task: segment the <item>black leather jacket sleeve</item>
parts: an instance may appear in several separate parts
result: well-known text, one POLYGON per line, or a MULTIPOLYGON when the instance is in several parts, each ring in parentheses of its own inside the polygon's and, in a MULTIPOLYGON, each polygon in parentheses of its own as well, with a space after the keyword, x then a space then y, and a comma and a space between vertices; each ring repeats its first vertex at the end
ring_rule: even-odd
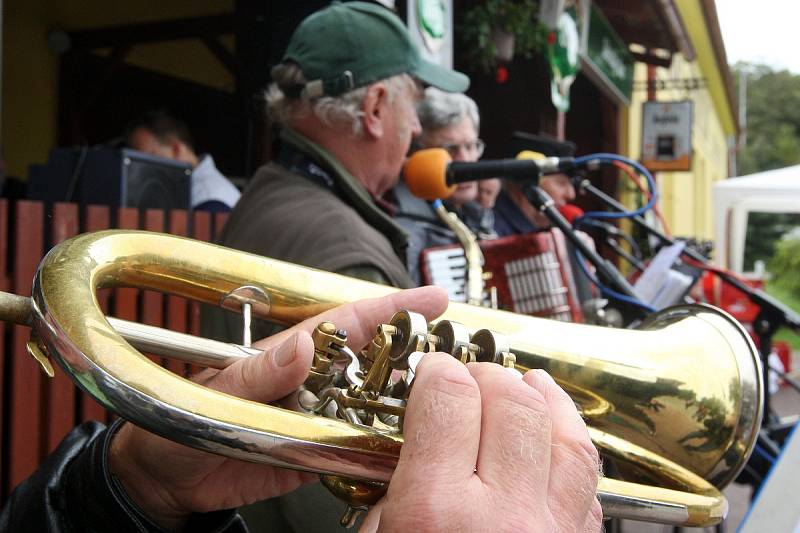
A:
MULTIPOLYGON (((97 422, 84 423, 71 431, 52 454, 48 456, 35 473, 16 488, 0 514, 0 532, 34 531, 59 533, 76 532, 159 532, 164 531, 151 522, 127 496, 118 480, 109 472, 107 460, 108 449, 112 436, 122 422, 118 421, 108 428, 97 422)), ((248 531, 235 510, 226 510, 192 516, 185 530, 195 532, 239 533, 248 531)))

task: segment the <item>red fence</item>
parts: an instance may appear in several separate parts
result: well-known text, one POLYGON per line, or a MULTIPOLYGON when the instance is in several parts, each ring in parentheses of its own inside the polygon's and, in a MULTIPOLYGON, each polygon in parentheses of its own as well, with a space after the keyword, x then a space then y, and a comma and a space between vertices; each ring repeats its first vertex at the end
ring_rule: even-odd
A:
MULTIPOLYGON (((90 397, 78 390, 58 367, 52 380, 46 377, 36 361, 28 354, 25 346, 30 334, 29 328, 0 323, 0 466, 0 505, 5 502, 12 489, 33 472, 44 457, 53 450, 67 432, 77 424, 89 420, 109 421, 111 416, 90 397)), ((187 236, 206 241, 212 240, 224 223, 226 215, 197 212, 189 215, 184 211, 137 210, 59 203, 48 207, 40 202, 22 201, 12 204, 0 199, 0 290, 30 297, 33 276, 39 261, 50 247, 79 233, 111 228, 143 229, 187 236)), ((98 298, 106 313, 124 319, 137 321, 182 332, 199 334, 199 305, 181 298, 133 289, 118 289, 100 292, 98 298)), ((179 363, 164 362, 175 372, 186 371, 179 363)))

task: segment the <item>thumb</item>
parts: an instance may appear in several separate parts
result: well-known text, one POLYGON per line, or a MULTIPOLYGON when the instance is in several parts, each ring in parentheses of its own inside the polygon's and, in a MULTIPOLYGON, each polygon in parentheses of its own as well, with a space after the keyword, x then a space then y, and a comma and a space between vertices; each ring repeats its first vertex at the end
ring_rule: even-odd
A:
POLYGON ((313 342, 310 335, 304 331, 299 331, 280 344, 270 348, 259 354, 239 361, 214 375, 204 386, 245 399, 266 403, 282 398, 296 389, 306 378, 312 361, 313 351, 313 342))
POLYGON ((371 508, 362 522, 361 526, 358 533, 374 533, 378 531, 380 524, 381 513, 385 504, 385 498, 383 498, 371 508))

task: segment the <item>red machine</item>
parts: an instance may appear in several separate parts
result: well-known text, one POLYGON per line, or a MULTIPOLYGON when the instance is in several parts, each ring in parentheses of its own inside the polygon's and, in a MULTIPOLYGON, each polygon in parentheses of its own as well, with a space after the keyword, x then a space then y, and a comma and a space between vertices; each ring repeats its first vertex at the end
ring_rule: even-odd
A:
MULTIPOLYGON (((484 275, 489 278, 485 283, 486 294, 494 293, 499 308, 522 314, 573 322, 581 322, 583 318, 578 301, 564 235, 558 230, 550 230, 479 242, 484 256, 484 275)), ((458 244, 427 249, 421 255, 422 282, 447 288, 451 301, 466 301, 465 291, 466 261, 463 250, 458 244)))
MULTIPOLYGON (((726 311, 744 325, 758 347, 759 341, 758 336, 753 333, 753 322, 759 312, 759 307, 750 301, 746 295, 731 285, 722 281, 719 277, 711 272, 705 272, 701 279, 704 297, 707 302, 726 311)), ((791 371, 791 348, 787 343, 780 341, 772 341, 773 349, 779 356, 786 372, 791 371)), ((764 284, 763 280, 742 278, 742 281, 754 288, 763 290, 764 284)))

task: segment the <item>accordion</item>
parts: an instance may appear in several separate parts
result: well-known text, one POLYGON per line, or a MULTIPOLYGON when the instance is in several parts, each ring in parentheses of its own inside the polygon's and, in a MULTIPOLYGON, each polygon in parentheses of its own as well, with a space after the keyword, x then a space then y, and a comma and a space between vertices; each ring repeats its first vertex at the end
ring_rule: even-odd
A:
MULTIPOLYGON (((581 308, 577 296, 566 240, 558 229, 480 241, 480 247, 484 256, 485 294, 495 294, 498 308, 517 313, 572 322, 582 322, 581 308)), ((446 288, 451 301, 466 302, 466 276, 467 266, 463 248, 459 244, 428 248, 421 253, 421 275, 424 283, 446 288)))

